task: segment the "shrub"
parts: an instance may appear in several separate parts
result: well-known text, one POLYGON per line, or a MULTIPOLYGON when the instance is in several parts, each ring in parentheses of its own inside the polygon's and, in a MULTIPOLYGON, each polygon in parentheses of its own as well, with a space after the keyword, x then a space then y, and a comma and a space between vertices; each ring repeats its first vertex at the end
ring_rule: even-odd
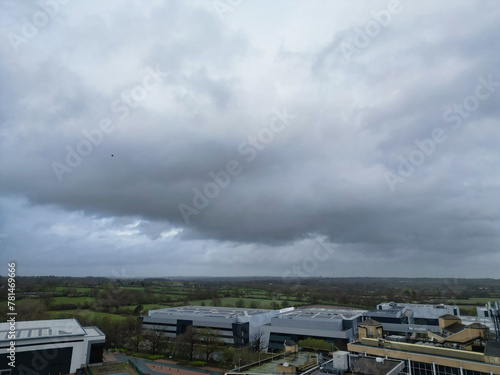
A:
POLYGON ((197 367, 202 367, 207 365, 207 362, 201 361, 193 361, 189 364, 192 366, 197 367))
POLYGON ((149 355, 148 354, 147 359, 151 360, 155 360, 164 358, 164 356, 162 355, 149 355))

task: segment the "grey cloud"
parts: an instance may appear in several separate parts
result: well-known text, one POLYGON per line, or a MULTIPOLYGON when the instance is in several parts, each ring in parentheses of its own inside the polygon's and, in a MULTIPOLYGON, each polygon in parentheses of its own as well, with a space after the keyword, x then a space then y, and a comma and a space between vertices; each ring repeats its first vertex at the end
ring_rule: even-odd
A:
MULTIPOLYGON (((471 2, 463 7, 441 9, 429 1, 417 7, 409 4, 374 41, 348 64, 339 46, 370 18, 369 13, 346 12, 350 27, 332 29, 320 42, 304 26, 302 38, 308 38, 315 49, 298 48, 286 27, 301 22, 296 13, 286 13, 288 20, 261 20, 264 31, 272 27, 284 41, 276 46, 258 35, 255 9, 240 7, 224 22, 203 6, 174 2, 152 7, 133 3, 124 8, 112 2, 102 6, 68 5, 54 21, 16 55, 5 40, 0 47, 1 106, 0 121, 0 230, 7 255, 29 254, 29 272, 46 274, 76 260, 89 272, 105 273, 124 267, 136 276, 154 268, 154 274, 181 272, 202 274, 283 273, 290 265, 283 260, 284 253, 300 262, 314 247, 313 238, 337 246, 337 258, 328 260, 320 271, 325 275, 400 275, 404 265, 433 263, 421 273, 428 276, 464 272, 477 277, 482 266, 494 276, 494 268, 480 256, 498 260, 498 199, 496 195, 498 162, 496 115, 500 90, 496 90, 455 130, 443 118, 443 111, 474 93, 478 77, 492 75, 499 82, 497 26, 500 14, 488 3, 471 2), (383 174, 397 171, 401 160, 417 148, 415 140, 429 138, 436 127, 443 128, 448 138, 392 193, 383 174), (242 171, 186 225, 178 204, 192 204, 194 192, 213 180, 208 173, 222 171, 230 160, 237 160, 242 171), (102 118, 112 118, 115 128, 60 182, 51 167, 54 161, 65 163, 67 149, 86 139, 81 130, 96 130, 102 118), (110 107, 125 92, 142 83, 148 65, 165 73, 163 81, 123 118, 110 107), (270 125, 274 110, 285 107, 296 117, 249 161, 237 148, 270 125), (458 261, 445 267, 446 254, 470 261, 475 267, 468 271, 458 261), (60 254, 55 265, 44 263, 47 254, 60 254), (44 266, 37 272, 35 260, 44 266), (235 270, 220 271, 229 265, 235 270), (471 20, 471 9, 478 14, 471 20)), ((32 9, 10 3, 4 32, 32 9)), ((411 269, 407 275, 418 276, 418 269, 411 269)))

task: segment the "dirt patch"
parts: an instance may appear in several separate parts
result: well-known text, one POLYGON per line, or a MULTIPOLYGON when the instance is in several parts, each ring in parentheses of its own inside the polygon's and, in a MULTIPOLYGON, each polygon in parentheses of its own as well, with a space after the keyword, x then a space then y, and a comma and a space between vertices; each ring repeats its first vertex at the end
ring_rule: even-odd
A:
POLYGON ((105 352, 103 355, 103 362, 107 363, 108 362, 117 362, 117 360, 115 356, 111 353, 105 352))
POLYGON ((168 364, 177 364, 177 362, 172 360, 160 359, 159 359, 155 361, 160 362, 168 364))
MULTIPOLYGON (((217 372, 223 374, 227 372, 227 370, 220 368, 209 366, 204 366, 206 367, 201 367, 201 369, 211 371, 217 372)), ((159 359, 155 361, 167 364, 177 364, 178 362, 171 360, 161 359, 159 359)), ((174 372, 175 375, 178 372, 174 372)), ((165 368, 168 366, 164 366, 165 368)))
POLYGON ((152 370, 158 372, 171 375, 200 375, 201 373, 196 371, 192 371, 178 368, 171 367, 167 365, 163 366, 164 365, 156 365, 148 363, 146 363, 146 366, 152 370))

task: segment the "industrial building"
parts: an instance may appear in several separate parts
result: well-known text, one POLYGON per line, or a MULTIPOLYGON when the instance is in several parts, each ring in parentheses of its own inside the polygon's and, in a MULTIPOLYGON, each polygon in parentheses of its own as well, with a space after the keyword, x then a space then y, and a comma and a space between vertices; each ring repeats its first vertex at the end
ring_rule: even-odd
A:
POLYGON ((364 317, 375 320, 383 325, 384 331, 396 334, 415 333, 424 333, 429 331, 434 332, 439 332, 439 317, 448 314, 456 316, 460 316, 460 311, 458 307, 454 305, 450 305, 438 304, 434 305, 428 304, 405 304, 392 302, 377 304, 377 308, 373 310, 369 310, 364 313, 364 317))
POLYGON ((167 337, 175 337, 185 332, 188 326, 192 326, 198 328, 211 328, 218 331, 221 339, 226 343, 236 346, 243 346, 249 344, 259 333, 260 327, 271 322, 271 318, 282 312, 292 311, 294 307, 280 310, 249 309, 241 308, 211 307, 201 306, 182 306, 184 307, 168 308, 149 311, 147 315, 141 317, 144 328, 163 331, 167 337))
POLYGON ((6 322, 0 323, 0 372, 13 375, 24 374, 36 374, 40 375, 59 374, 73 374, 79 369, 88 365, 98 364, 102 363, 103 351, 106 336, 96 327, 82 327, 76 319, 59 319, 54 320, 20 321, 12 326, 6 322), (13 361, 10 357, 11 341, 15 341, 15 367, 8 365, 13 361), (10 338, 13 333, 15 338, 10 338))
POLYGON ((337 347, 337 349, 346 349, 347 343, 355 338, 358 333, 358 323, 361 322, 364 310, 327 309, 323 308, 305 308, 281 313, 271 318, 270 323, 262 327, 263 337, 263 342, 268 343, 268 350, 273 351, 278 350, 282 350, 285 340, 291 340, 297 342, 304 339, 311 338, 324 340, 337 347))
POLYGON ((382 311, 396 309, 402 309, 405 311, 409 310, 412 312, 411 317, 410 324, 433 325, 438 325, 438 318, 443 315, 448 314, 460 316, 460 311, 457 305, 433 304, 415 304, 405 303, 385 302, 377 305, 377 310, 382 311))
POLYGON ((476 322, 487 326, 490 330, 492 332, 496 333, 497 338, 500 342, 500 302, 491 302, 482 307, 476 307, 477 317, 462 317, 470 323, 476 322))

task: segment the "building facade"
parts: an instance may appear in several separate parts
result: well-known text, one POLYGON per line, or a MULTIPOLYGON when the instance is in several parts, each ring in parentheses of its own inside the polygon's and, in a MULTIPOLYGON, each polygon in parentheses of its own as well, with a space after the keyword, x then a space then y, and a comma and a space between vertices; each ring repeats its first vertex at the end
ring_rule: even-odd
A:
POLYGON ((395 309, 403 309, 403 311, 412 311, 409 315, 409 324, 428 325, 439 325, 438 320, 440 316, 447 314, 456 316, 460 316, 460 311, 457 305, 433 304, 415 304, 405 303, 385 302, 377 305, 377 310, 380 311, 395 309))
POLYGON ((439 332, 439 317, 448 314, 456 316, 460 316, 460 311, 458 307, 454 305, 450 305, 438 304, 434 305, 428 304, 406 304, 391 302, 385 302, 377 305, 377 309, 365 311, 364 317, 368 319, 372 319, 383 324, 384 331, 396 334, 407 334, 433 332, 439 332))
POLYGON ((365 356, 382 358, 397 359, 405 362, 405 368, 403 372, 413 375, 500 375, 500 366, 495 362, 499 358, 494 356, 495 351, 491 350, 487 356, 483 353, 427 345, 398 342, 373 338, 362 338, 355 342, 347 345, 350 352, 361 357, 365 356))
POLYGON ((263 337, 263 342, 267 344, 268 350, 273 351, 282 350, 286 340, 292 340, 297 343, 301 340, 309 338, 324 340, 341 350, 347 348, 347 343, 355 338, 358 333, 358 324, 362 319, 364 310, 347 310, 315 308, 304 308, 282 313, 272 318, 269 324, 262 327, 263 337))
POLYGON ((270 322, 271 318, 281 312, 294 310, 292 308, 277 310, 250 309, 240 308, 211 307, 203 306, 184 306, 182 307, 170 308, 154 310, 149 311, 147 315, 141 317, 144 328, 151 329, 164 332, 167 337, 175 337, 185 332, 188 327, 192 326, 196 328, 211 328, 217 330, 221 339, 226 343, 236 346, 243 346, 248 344, 252 341, 259 335, 260 327, 270 322))
POLYGON ((106 336, 96 327, 82 327, 76 319, 60 319, 55 320, 21 321, 12 326, 8 323, 0 323, 0 371, 1 375, 36 374, 40 375, 59 374, 72 374, 84 366, 102 363, 103 351, 106 336), (14 361, 12 356, 10 352, 14 352, 14 361), (11 341, 14 341, 15 345, 11 346, 11 341), (16 336, 13 340, 11 335, 16 336), (10 365, 14 362, 14 366, 10 365))

